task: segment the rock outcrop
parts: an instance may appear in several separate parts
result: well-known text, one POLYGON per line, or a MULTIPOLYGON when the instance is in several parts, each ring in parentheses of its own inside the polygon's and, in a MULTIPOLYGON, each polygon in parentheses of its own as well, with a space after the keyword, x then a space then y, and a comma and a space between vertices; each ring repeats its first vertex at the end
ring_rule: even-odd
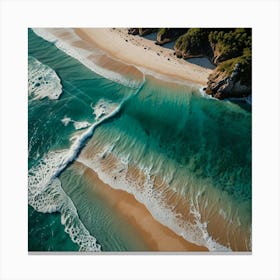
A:
POLYGON ((242 67, 237 63, 234 68, 233 72, 229 75, 222 71, 217 68, 210 75, 208 79, 207 86, 205 89, 206 93, 218 99, 223 99, 233 97, 245 97, 251 95, 251 84, 242 84, 240 78, 239 78, 242 73, 242 67))
POLYGON ((207 56, 213 64, 217 66, 209 76, 205 92, 215 98, 222 99, 233 97, 245 97, 251 95, 251 79, 252 81, 251 66, 252 62, 251 57, 252 30, 249 28, 162 28, 158 29, 152 28, 130 28, 127 33, 141 36, 158 30, 157 37, 155 44, 162 45, 171 41, 176 40, 174 47, 174 55, 184 59, 207 56))
POLYGON ((128 34, 133 35, 138 35, 139 33, 139 28, 128 28, 128 34))
POLYGON ((175 40, 180 36, 188 31, 188 28, 160 28, 157 34, 157 41, 154 43, 158 45, 162 45, 164 44, 175 40))

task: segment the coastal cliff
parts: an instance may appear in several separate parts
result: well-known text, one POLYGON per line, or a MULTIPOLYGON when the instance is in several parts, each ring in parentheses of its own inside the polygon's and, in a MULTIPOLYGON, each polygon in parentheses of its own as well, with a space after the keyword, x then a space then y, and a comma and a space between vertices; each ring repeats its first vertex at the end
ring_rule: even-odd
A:
POLYGON ((155 44, 161 45, 175 40, 174 51, 174 55, 179 58, 186 59, 198 57, 207 57, 216 67, 209 76, 207 84, 204 90, 207 94, 219 99, 223 99, 233 97, 245 97, 251 95, 252 88, 251 83, 252 79, 251 68, 252 61, 251 54, 252 43, 251 42, 251 28, 164 28, 156 29, 148 28, 143 31, 140 31, 141 28, 130 28, 128 34, 141 35, 157 31, 157 39, 155 44))
POLYGON ((246 53, 241 56, 233 59, 226 60, 218 65, 214 71, 210 74, 208 79, 207 86, 205 89, 206 93, 211 95, 216 98, 221 99, 232 97, 245 97, 251 95, 252 88, 251 83, 252 78, 251 75, 251 53, 246 53))
POLYGON ((204 90, 208 94, 218 99, 223 99, 233 97, 245 97, 251 94, 251 83, 248 81, 242 78, 242 74, 246 71, 244 65, 240 64, 241 63, 236 63, 231 74, 227 73, 228 72, 223 71, 221 67, 217 67, 210 75, 208 79, 207 86, 204 90))
POLYGON ((174 47, 176 56, 181 57, 185 59, 195 57, 201 57, 206 56, 213 64, 217 66, 209 76, 207 85, 204 89, 207 94, 219 99, 223 99, 233 97, 245 97, 251 94, 251 29, 238 28, 234 29, 218 29, 196 28, 190 28, 187 33, 178 38, 174 47))

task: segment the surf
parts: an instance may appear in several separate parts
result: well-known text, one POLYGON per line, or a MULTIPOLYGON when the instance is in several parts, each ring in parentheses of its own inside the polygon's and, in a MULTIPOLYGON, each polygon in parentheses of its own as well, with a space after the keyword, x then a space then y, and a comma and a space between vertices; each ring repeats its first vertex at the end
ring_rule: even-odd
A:
POLYGON ((54 44, 56 47, 64 52, 68 55, 76 59, 80 62, 85 66, 94 72, 110 80, 123 85, 130 88, 135 89, 139 88, 144 81, 144 76, 142 72, 136 71, 137 69, 133 67, 137 75, 134 75, 132 79, 125 74, 128 71, 124 68, 131 67, 122 63, 122 68, 118 69, 118 71, 111 70, 110 67, 100 66, 105 63, 99 63, 101 56, 105 57, 101 60, 110 60, 110 63, 106 62, 106 65, 114 63, 115 64, 120 64, 120 62, 116 63, 113 58, 108 58, 104 52, 91 48, 89 48, 87 44, 80 39, 72 29, 63 29, 63 34, 60 34, 60 31, 56 29, 40 28, 32 28, 33 32, 38 36, 49 42, 54 44), (74 43, 79 42, 79 47, 74 43), (67 36, 64 34, 67 33, 67 36))
MULTIPOLYGON (((78 40, 67 31, 64 35, 52 30, 50 34, 58 35, 48 39, 51 44, 31 33, 33 39, 39 41, 34 47, 34 51, 44 65, 50 65, 59 75, 64 94, 55 102, 46 99, 40 100, 36 99, 32 101, 30 111, 43 104, 56 122, 48 121, 32 131, 30 140, 33 144, 34 133, 44 127, 47 133, 40 141, 45 141, 45 136, 53 137, 53 131, 61 137, 67 138, 62 148, 54 148, 61 140, 54 139, 46 150, 40 153, 34 164, 29 171, 29 191, 30 205, 42 212, 60 212, 63 223, 73 241, 79 243, 81 250, 102 250, 102 245, 83 229, 84 224, 77 221, 77 212, 71 203, 71 188, 68 195, 64 192, 59 178, 68 174, 66 169, 76 161, 96 172, 101 180, 113 188, 120 189, 132 194, 141 203, 145 205, 155 219, 192 243, 205 246, 211 251, 229 251, 236 248, 212 234, 213 228, 211 217, 222 219, 227 229, 235 225, 237 229, 244 224, 242 213, 234 212, 235 205, 223 203, 236 199, 238 192, 242 194, 241 198, 245 200, 250 198, 250 192, 245 189, 250 174, 237 169, 233 162, 247 168, 248 161, 240 162, 238 156, 242 151, 249 155, 243 142, 237 153, 230 156, 227 148, 234 139, 239 139, 235 132, 245 131, 250 117, 237 107, 224 102, 218 102, 201 97, 196 86, 171 81, 162 76, 157 78, 151 73, 141 73, 141 79, 127 79, 133 84, 111 82, 114 78, 109 71, 99 77, 93 69, 83 67, 73 54, 67 55, 64 47, 62 52, 58 45, 66 43, 85 58, 96 51, 87 49, 79 51, 78 40), (54 58, 50 61, 41 54, 41 44, 51 50, 54 58), (85 238, 78 239, 73 233, 79 230, 85 238), (179 213, 180 206, 191 218, 185 219, 185 213, 179 213), (90 240, 90 245, 81 244, 81 239, 90 240), (73 231, 69 229, 72 220, 76 222, 73 231), (216 148, 218 142, 221 149, 211 151, 211 147, 216 148), (245 179, 244 187, 238 185, 243 181, 237 177, 245 179), (64 61, 63 68, 55 60, 64 61), (70 216, 66 219, 62 211, 67 212, 70 216), (51 125, 60 127, 56 130, 51 130, 51 125), (223 132, 225 136, 220 139, 218 134, 223 132), (61 198, 52 201, 51 196, 61 198), (222 168, 226 165, 231 172, 222 168), (231 196, 222 194, 233 192, 231 196), (230 179, 233 183, 225 185, 230 179), (227 129, 229 122, 232 130, 227 129), (71 106, 66 105, 71 100, 71 106), (218 127, 220 133, 215 133, 218 127), (181 203, 185 199, 186 205, 181 203), (234 183, 238 186, 233 189, 234 183), (139 82, 139 87, 134 87, 139 82)), ((94 58, 101 57, 105 69, 111 63, 110 58, 104 58, 102 53, 96 53, 94 58)), ((34 114, 33 122, 38 115, 34 114)), ((121 71, 120 76, 126 78, 121 71)))
MULTIPOLYGON (((207 224, 202 222, 200 213, 195 203, 192 204, 191 212, 190 213, 195 215, 195 222, 183 221, 177 213, 173 211, 172 207, 166 203, 165 194, 166 189, 161 190, 163 192, 155 190, 153 177, 155 176, 151 170, 153 167, 137 167, 145 177, 144 184, 138 185, 138 178, 134 178, 135 181, 129 180, 128 177, 129 172, 128 167, 134 164, 126 157, 121 157, 117 159, 117 163, 114 164, 115 168, 105 172, 107 169, 102 163, 106 157, 110 155, 114 149, 114 145, 111 146, 108 146, 94 157, 92 155, 90 158, 86 156, 86 151, 83 152, 76 160, 97 173, 100 179, 114 189, 117 189, 125 191, 133 195, 137 201, 146 206, 148 210, 157 221, 166 226, 174 232, 188 241, 200 246, 205 246, 211 251, 216 251, 223 252, 231 251, 230 247, 224 246, 213 239, 207 230, 207 224)), ((163 183, 168 184, 165 179, 163 183)))
MULTIPOLYGON (((94 113, 96 116, 96 121, 89 126, 86 130, 79 134, 72 137, 72 143, 69 149, 61 151, 56 151, 50 152, 36 165, 29 170, 28 179, 28 201, 31 206, 38 211, 44 213, 61 212, 61 223, 65 226, 65 230, 70 236, 73 242, 79 245, 81 251, 92 251, 96 252, 101 251, 101 246, 97 243, 95 238, 91 236, 80 220, 75 207, 72 201, 65 193, 58 178, 63 171, 76 159, 86 142, 93 134, 95 129, 100 125, 118 114, 122 107, 129 99, 138 94, 141 89, 141 86, 132 94, 127 96, 117 105, 108 104, 103 100, 94 107, 94 113)), ((66 118, 65 123, 69 122, 69 118, 66 118)))
MULTIPOLYGON (((99 178, 113 188, 118 188, 130 193, 141 203, 145 205, 154 218, 194 244, 206 246, 210 251, 230 251, 239 248, 250 248, 249 240, 247 244, 235 244, 234 237, 231 232, 241 235, 250 234, 242 226, 250 223, 245 219, 250 218, 249 209, 241 213, 235 210, 246 206, 250 200, 250 193, 248 186, 250 181, 249 162, 240 163, 237 154, 242 153, 239 147, 234 155, 236 164, 228 153, 228 144, 225 139, 220 151, 209 151, 210 146, 214 147, 220 136, 215 136, 216 121, 224 121, 225 115, 233 127, 242 121, 250 120, 250 114, 231 104, 204 99, 198 94, 189 93, 181 94, 185 88, 172 86, 168 88, 164 83, 159 89, 152 79, 148 79, 140 94, 128 101, 124 107, 120 116, 112 122, 103 125, 88 143, 76 160, 88 167, 98 174, 99 178), (218 222, 224 226, 223 231, 228 233, 229 239, 225 236, 221 243, 214 226, 214 221, 218 222), (221 162, 216 161, 216 153, 224 153, 221 162), (230 178, 232 182, 225 191, 226 184, 230 178), (176 211, 184 211, 180 218, 176 211), (207 107, 209 101, 213 103, 212 108, 207 107), (242 223, 237 221, 241 217, 242 223), (234 243, 229 244, 229 240, 234 243)), ((230 139, 239 136, 240 128, 233 131, 227 129, 226 123, 221 123, 220 130, 230 139)), ((242 149, 248 146, 245 141, 242 149)))

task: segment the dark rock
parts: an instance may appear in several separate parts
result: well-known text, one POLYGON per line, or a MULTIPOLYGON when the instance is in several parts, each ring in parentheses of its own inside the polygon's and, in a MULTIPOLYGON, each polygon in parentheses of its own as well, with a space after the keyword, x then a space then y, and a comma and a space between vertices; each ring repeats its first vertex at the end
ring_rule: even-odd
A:
POLYGON ((128 34, 133 35, 138 35, 139 33, 139 28, 128 28, 128 34))
POLYGON ((205 90, 206 93, 218 99, 223 99, 233 97, 245 97, 251 95, 251 85, 245 85, 241 83, 240 79, 237 78, 240 70, 240 66, 239 65, 235 65, 234 69, 231 75, 226 74, 222 72, 216 68, 209 76, 206 89, 205 90))
POLYGON ((180 52, 176 52, 175 54, 177 58, 182 58, 182 53, 180 52))
POLYGON ((128 28, 128 34, 133 35, 137 35, 144 36, 156 31, 157 31, 157 28, 128 28))

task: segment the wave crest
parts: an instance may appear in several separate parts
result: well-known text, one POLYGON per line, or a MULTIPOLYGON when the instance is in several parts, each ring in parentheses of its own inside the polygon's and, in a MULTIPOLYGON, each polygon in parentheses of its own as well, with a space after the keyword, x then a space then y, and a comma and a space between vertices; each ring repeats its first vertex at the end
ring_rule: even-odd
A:
POLYGON ((59 166, 61 161, 67 153, 67 151, 61 151, 59 152, 51 152, 44 157, 37 166, 31 169, 28 176, 28 200, 30 205, 37 211, 44 213, 61 212, 61 223, 65 226, 65 230, 69 235, 73 242, 77 243, 80 247, 80 251, 87 251, 96 252, 101 251, 101 246, 97 242, 93 235, 92 237, 80 220, 76 209, 71 199, 66 194, 62 188, 60 180, 57 178, 51 179, 55 171, 59 166))

